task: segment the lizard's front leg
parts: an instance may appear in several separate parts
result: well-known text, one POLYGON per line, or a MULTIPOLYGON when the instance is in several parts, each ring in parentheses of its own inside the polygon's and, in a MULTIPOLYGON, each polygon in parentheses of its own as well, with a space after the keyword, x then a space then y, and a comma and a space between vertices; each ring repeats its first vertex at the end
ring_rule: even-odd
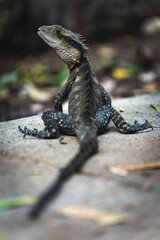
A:
POLYGON ((42 115, 42 119, 44 123, 45 127, 45 129, 40 131, 38 129, 34 129, 32 130, 26 127, 25 126, 23 130, 19 125, 19 131, 23 133, 24 135, 24 137, 28 135, 40 138, 57 138, 59 135, 59 133, 63 133, 69 135, 75 135, 75 131, 78 127, 78 123, 70 116, 61 112, 57 111, 47 110, 42 115))
POLYGON ((67 97, 71 89, 72 84, 74 81, 75 77, 75 73, 73 73, 75 72, 71 73, 67 81, 62 88, 58 93, 54 101, 54 109, 57 111, 63 112, 61 111, 63 111, 62 107, 62 103, 67 97))
POLYGON ((49 110, 45 111, 42 115, 42 120, 44 121, 45 129, 40 131, 37 129, 32 129, 34 130, 29 129, 26 127, 25 126, 23 130, 19 125, 19 131, 23 133, 25 138, 26 135, 28 135, 40 138, 57 138, 59 135, 59 130, 62 130, 62 128, 64 128, 63 130, 72 134, 70 133, 74 131, 70 129, 73 121, 71 121, 71 117, 69 115, 63 114, 62 105, 63 100, 68 96, 71 86, 71 84, 72 80, 70 76, 68 80, 63 87, 59 92, 56 97, 54 103, 55 107, 55 111, 49 110), (67 128, 66 126, 67 124, 67 128))
POLYGON ((63 99, 62 96, 63 98, 62 91, 59 91, 59 92, 56 97, 54 101, 54 108, 57 112, 58 111, 62 112, 63 111, 62 107, 62 103, 63 99))

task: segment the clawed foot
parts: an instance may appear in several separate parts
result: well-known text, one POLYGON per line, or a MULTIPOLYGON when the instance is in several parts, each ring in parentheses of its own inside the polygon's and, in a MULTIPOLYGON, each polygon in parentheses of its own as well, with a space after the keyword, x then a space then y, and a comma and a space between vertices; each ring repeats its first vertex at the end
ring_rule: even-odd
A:
POLYGON ((51 135, 47 132, 42 130, 43 131, 38 131, 38 129, 36 129, 36 128, 32 130, 27 128, 28 127, 24 127, 24 129, 22 129, 19 125, 18 127, 19 130, 22 134, 23 132, 23 137, 24 139, 27 135, 32 136, 39 138, 49 138, 50 136, 51 135))
POLYGON ((136 131, 142 131, 146 129, 151 128, 153 131, 153 126, 146 120, 143 124, 139 124, 137 120, 136 119, 133 126, 132 124, 133 129, 136 131))
POLYGON ((59 134, 57 130, 56 132, 56 129, 52 128, 49 132, 48 128, 44 128, 46 129, 40 131, 37 129, 36 128, 32 130, 27 128, 28 127, 24 127, 24 129, 22 129, 19 125, 18 127, 19 130, 22 134, 23 132, 23 137, 24 139, 27 135, 32 136, 39 138, 46 138, 44 139, 51 138, 57 138, 59 134))
POLYGON ((22 134, 23 132, 23 137, 24 139, 27 135, 32 136, 39 137, 39 133, 41 133, 37 130, 39 129, 35 129, 33 130, 29 129, 26 127, 25 126, 23 130, 19 125, 18 127, 19 130, 22 134))

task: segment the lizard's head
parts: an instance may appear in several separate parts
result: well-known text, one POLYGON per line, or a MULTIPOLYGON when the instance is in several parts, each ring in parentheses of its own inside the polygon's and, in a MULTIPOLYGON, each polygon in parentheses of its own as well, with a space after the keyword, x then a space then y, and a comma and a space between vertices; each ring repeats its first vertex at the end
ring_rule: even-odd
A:
POLYGON ((63 28, 62 26, 58 25, 53 25, 51 26, 43 26, 38 29, 38 33, 41 38, 49 45, 53 48, 54 48, 58 55, 68 64, 69 68, 72 68, 76 63, 80 62, 81 58, 87 56, 87 47, 84 43, 84 41, 81 36, 81 35, 72 32, 63 28))

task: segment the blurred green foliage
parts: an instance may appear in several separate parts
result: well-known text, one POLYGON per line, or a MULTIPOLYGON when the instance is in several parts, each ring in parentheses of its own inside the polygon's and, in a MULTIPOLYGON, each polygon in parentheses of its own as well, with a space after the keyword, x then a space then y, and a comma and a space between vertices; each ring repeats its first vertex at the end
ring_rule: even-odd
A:
POLYGON ((127 69, 129 73, 130 77, 135 77, 139 72, 140 74, 141 69, 140 66, 139 66, 135 64, 129 64, 127 67, 127 69))
POLYGON ((32 204, 36 202, 36 198, 32 196, 19 196, 17 197, 9 198, 5 199, 1 199, 0 202, 0 210, 4 210, 11 209, 17 207, 19 207, 25 205, 32 204))
POLYGON ((21 82, 26 83, 31 82, 36 84, 41 85, 48 82, 50 79, 49 77, 48 79, 48 74, 47 67, 44 65, 40 63, 39 63, 31 66, 29 66, 25 64, 21 64, 18 69, 19 78, 21 82))
POLYGON ((93 67, 94 67, 95 71, 100 71, 105 68, 109 68, 113 67, 114 63, 114 60, 110 58, 111 59, 107 58, 102 58, 102 59, 95 64, 96 63, 92 63, 93 67))
POLYGON ((22 64, 18 67, 16 71, 4 74, 0 77, 0 90, 2 90, 7 88, 9 89, 16 86, 17 87, 19 87, 27 83, 32 83, 39 86, 44 86, 49 84, 53 86, 61 86, 65 80, 66 80, 68 75, 68 71, 67 67, 66 67, 56 74, 51 73, 51 72, 48 66, 44 64, 38 63, 31 66, 25 65, 27 64, 22 64))
POLYGON ((54 81, 54 85, 57 86, 61 86, 65 80, 67 80, 69 73, 69 71, 66 65, 63 70, 62 70, 55 76, 54 81))
POLYGON ((132 64, 130 64, 125 67, 114 67, 111 73, 111 76, 116 79, 118 80, 119 78, 119 80, 122 79, 130 79, 137 76, 137 75, 140 71, 140 67, 138 65, 132 64))
POLYGON ((37 85, 41 85, 50 84, 54 86, 60 86, 66 79, 68 74, 68 70, 69 69, 65 68, 58 73, 56 74, 51 73, 49 68, 47 65, 40 63, 39 63, 32 66, 28 66, 24 64, 22 64, 18 69, 18 70, 20 81, 24 83, 31 82, 37 85))
POLYGON ((159 114, 160 112, 160 105, 152 105, 151 103, 151 107, 155 109, 159 114))
MULTIPOLYGON (((67 78, 69 73, 68 72, 68 68, 64 67, 61 71, 56 74, 53 74, 47 65, 41 63, 37 63, 33 65, 29 65, 22 63, 17 69, 17 70, 10 73, 5 74, 0 77, 0 90, 7 89, 5 88, 9 89, 13 87, 19 87, 27 83, 32 83, 36 85, 41 86, 49 85, 57 87, 62 85, 63 83, 67 78)), ((117 68, 113 67, 114 61, 111 59, 102 59, 96 66, 96 71, 100 71, 104 68, 113 68, 113 72, 117 71, 120 68, 117 68)), ((140 67, 137 65, 133 64, 129 64, 125 70, 126 72, 127 70, 127 74, 129 77, 133 77, 137 75, 140 71, 140 67)))
POLYGON ((13 72, 4 74, 0 79, 0 90, 2 90, 6 88, 9 88, 18 82, 19 77, 17 72, 15 71, 13 72))

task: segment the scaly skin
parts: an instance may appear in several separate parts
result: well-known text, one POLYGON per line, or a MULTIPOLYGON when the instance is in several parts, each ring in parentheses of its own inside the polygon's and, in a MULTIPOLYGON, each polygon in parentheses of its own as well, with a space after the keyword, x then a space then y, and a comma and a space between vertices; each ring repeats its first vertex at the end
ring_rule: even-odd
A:
POLYGON ((111 105, 111 98, 100 83, 96 79, 88 60, 87 48, 80 35, 65 29, 57 24, 52 26, 43 26, 39 28, 38 33, 41 38, 57 52, 57 53, 68 66, 70 73, 68 80, 58 94, 55 100, 55 111, 49 110, 45 111, 42 116, 42 120, 44 121, 45 129, 41 131, 35 130, 31 130, 26 127, 23 130, 20 126, 19 129, 25 136, 28 135, 43 138, 57 138, 60 133, 77 136, 80 144, 80 149, 67 166, 61 169, 58 178, 53 184, 39 199, 38 203, 34 206, 29 215, 32 218, 37 218, 51 199, 55 198, 60 191, 63 185, 71 176, 77 172, 79 172, 82 167, 89 158, 98 151, 97 134, 103 134, 106 130, 111 118, 119 131, 125 133, 135 133, 152 127, 147 121, 143 124, 138 124, 137 120, 133 125, 126 122, 123 118, 111 105), (69 115, 63 113, 62 106, 62 102, 69 96, 69 115))

